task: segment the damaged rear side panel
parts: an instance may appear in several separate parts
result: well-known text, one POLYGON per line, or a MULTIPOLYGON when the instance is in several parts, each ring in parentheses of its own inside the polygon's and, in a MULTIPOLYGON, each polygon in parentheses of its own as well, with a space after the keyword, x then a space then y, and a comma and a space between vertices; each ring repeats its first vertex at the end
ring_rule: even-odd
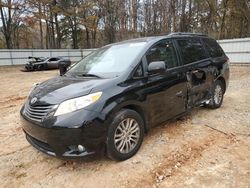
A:
POLYGON ((228 59, 221 48, 215 40, 210 38, 202 37, 189 37, 187 38, 176 39, 177 46, 178 46, 180 57, 181 62, 186 73, 187 85, 187 104, 186 108, 188 110, 194 107, 200 106, 206 103, 208 103, 212 96, 214 83, 219 78, 224 84, 224 92, 228 84, 224 81, 229 79, 229 72, 228 59))

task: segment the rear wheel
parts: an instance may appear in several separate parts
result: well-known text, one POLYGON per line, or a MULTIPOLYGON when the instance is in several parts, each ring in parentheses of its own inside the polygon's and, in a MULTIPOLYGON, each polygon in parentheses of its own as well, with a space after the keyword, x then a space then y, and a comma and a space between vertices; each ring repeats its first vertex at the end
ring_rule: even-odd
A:
POLYGON ((107 145, 107 155, 112 159, 120 161, 125 160, 131 157, 136 154, 136 153, 139 149, 143 140, 144 134, 144 126, 143 121, 139 114, 136 112, 132 110, 128 109, 124 109, 119 112, 116 115, 108 130, 107 145))
POLYGON ((210 100, 208 105, 205 106, 211 108, 213 109, 218 108, 222 105, 224 94, 224 85, 222 81, 218 80, 216 80, 214 84, 213 90, 212 97, 210 100))

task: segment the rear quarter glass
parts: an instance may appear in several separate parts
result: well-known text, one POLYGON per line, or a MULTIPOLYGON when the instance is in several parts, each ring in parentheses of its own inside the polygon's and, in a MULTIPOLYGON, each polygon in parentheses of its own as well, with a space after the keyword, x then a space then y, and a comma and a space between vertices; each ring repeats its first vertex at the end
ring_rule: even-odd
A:
POLYGON ((215 57, 220 57, 224 55, 224 52, 220 46, 217 42, 216 40, 209 38, 204 38, 202 39, 205 45, 205 47, 207 50, 210 56, 214 58, 215 57))

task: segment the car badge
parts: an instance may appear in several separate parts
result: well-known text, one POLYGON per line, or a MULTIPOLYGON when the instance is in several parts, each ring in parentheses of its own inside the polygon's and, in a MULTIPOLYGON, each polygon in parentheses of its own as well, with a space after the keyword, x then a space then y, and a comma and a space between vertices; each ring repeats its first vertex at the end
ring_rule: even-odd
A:
POLYGON ((38 99, 35 97, 31 99, 30 102, 31 104, 35 104, 36 103, 38 99))

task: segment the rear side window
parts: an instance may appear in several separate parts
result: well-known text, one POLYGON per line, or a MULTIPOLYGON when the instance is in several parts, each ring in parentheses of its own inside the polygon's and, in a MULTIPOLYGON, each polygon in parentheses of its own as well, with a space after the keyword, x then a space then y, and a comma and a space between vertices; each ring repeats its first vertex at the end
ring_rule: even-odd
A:
POLYGON ((49 62, 50 61, 58 61, 60 59, 56 58, 50 58, 49 62))
POLYGON ((206 38, 204 38, 202 39, 208 52, 211 57, 220 57, 224 55, 224 53, 222 49, 216 41, 217 40, 206 38))
POLYGON ((184 64, 188 64, 194 62, 204 59, 206 59, 206 53, 199 39, 193 38, 189 38, 185 39, 181 39, 177 40, 177 42, 181 51, 183 58, 184 64))

